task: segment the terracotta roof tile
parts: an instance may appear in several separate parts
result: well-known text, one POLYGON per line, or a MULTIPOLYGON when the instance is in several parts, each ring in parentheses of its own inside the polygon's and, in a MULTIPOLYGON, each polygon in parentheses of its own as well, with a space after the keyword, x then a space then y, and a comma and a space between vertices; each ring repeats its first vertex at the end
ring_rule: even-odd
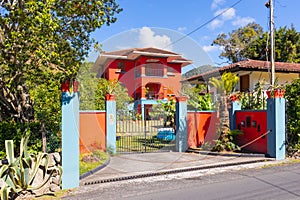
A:
POLYGON ((152 47, 148 47, 146 48, 132 48, 121 50, 114 51, 108 52, 104 52, 101 54, 106 55, 122 55, 126 56, 135 51, 145 52, 152 53, 170 54, 173 54, 175 56, 179 55, 179 54, 169 51, 165 50, 152 47))
MULTIPOLYGON (((272 68, 270 62, 257 60, 248 59, 246 60, 231 64, 227 66, 221 67, 218 69, 212 70, 186 79, 187 81, 196 80, 194 79, 209 78, 215 76, 217 76, 225 72, 247 71, 269 71, 267 70, 272 68)), ((278 72, 291 72, 300 73, 300 63, 293 63, 279 62, 275 62, 275 71, 278 72)))

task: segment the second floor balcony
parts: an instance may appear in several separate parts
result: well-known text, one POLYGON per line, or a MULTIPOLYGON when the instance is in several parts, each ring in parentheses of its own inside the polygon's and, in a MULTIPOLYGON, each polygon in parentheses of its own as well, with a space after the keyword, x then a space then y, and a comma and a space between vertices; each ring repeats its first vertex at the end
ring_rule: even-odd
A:
POLYGON ((163 67, 161 65, 157 66, 151 65, 147 65, 145 66, 140 66, 135 68, 135 72, 134 74, 135 78, 138 78, 143 76, 150 77, 164 77, 166 75, 164 71, 165 71, 163 67))

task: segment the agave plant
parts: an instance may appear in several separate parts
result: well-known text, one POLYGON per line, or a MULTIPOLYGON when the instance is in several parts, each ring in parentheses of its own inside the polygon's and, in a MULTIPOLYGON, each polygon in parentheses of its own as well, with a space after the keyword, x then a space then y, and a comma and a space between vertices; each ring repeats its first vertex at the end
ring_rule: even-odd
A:
POLYGON ((33 194, 35 189, 37 190, 44 186, 50 179, 55 171, 60 174, 62 174, 62 167, 53 167, 49 168, 49 155, 41 152, 36 155, 32 155, 28 154, 27 149, 27 145, 30 133, 28 130, 25 135, 22 137, 20 147, 20 156, 16 158, 14 156, 14 144, 12 140, 6 140, 5 142, 6 152, 8 163, 7 165, 2 165, 0 168, 0 178, 3 180, 4 184, 1 189, 1 199, 5 200, 10 197, 14 198, 22 193, 33 194), (41 183, 33 185, 34 180, 37 176, 39 169, 43 169, 43 173, 42 177, 45 179, 41 183), (45 176, 47 172, 50 176, 45 176))

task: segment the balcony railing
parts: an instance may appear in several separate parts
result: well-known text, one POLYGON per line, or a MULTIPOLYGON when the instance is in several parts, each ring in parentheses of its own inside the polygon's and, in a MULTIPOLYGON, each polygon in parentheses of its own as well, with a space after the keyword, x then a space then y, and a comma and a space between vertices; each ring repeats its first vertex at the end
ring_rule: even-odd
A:
POLYGON ((163 94, 162 93, 148 92, 146 95, 146 99, 155 99, 153 100, 163 99, 163 94))
POLYGON ((145 70, 145 76, 161 77, 165 76, 164 75, 164 70, 162 69, 155 69, 148 67, 146 67, 145 70))

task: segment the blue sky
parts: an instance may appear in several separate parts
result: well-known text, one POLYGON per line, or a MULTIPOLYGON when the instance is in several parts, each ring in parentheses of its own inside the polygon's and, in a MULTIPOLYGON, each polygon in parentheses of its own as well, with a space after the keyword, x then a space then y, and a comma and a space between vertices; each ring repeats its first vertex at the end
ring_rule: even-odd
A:
MULTIPOLYGON (((184 1, 174 0, 115 0, 124 10, 116 16, 118 18, 117 22, 109 26, 104 26, 91 35, 99 42, 103 44, 103 51, 110 51, 135 47, 155 47, 162 48, 182 54, 185 58, 193 60, 194 64, 185 68, 183 72, 195 67, 206 64, 217 65, 224 65, 225 60, 218 57, 221 51, 218 46, 211 46, 212 41, 221 33, 228 33, 250 22, 255 22, 261 25, 265 31, 269 31, 269 9, 265 8, 265 3, 269 0, 188 0, 184 1), (203 25, 227 8, 227 11, 207 25, 203 25), (200 29, 187 36, 187 34, 198 28, 200 29), (232 8, 231 7, 234 3, 239 3, 232 8)), ((275 28, 286 26, 290 27, 292 23, 298 32, 300 30, 300 18, 299 16, 300 0, 274 0, 274 14, 275 28)), ((98 54, 92 51, 88 59, 90 61, 95 61, 98 54)))

